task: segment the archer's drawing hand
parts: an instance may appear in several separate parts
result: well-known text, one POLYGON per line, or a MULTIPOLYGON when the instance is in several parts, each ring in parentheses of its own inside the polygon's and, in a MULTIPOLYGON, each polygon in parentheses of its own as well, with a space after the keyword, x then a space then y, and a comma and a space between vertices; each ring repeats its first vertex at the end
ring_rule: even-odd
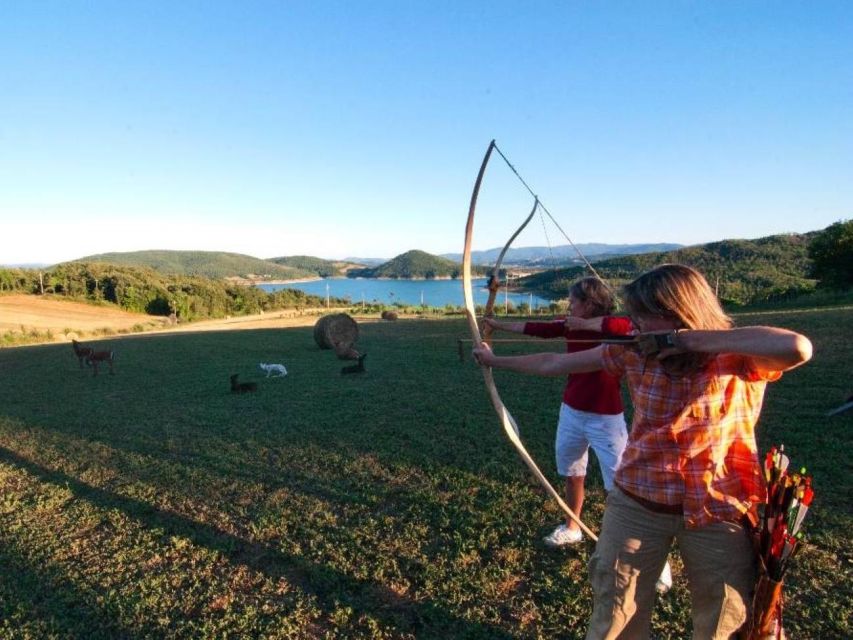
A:
POLYGON ((493 330, 499 330, 502 328, 499 321, 492 317, 483 317, 483 324, 489 326, 493 330))
POLYGON ((481 366, 491 366, 494 355, 486 343, 482 343, 479 347, 475 345, 472 351, 472 355, 475 361, 481 366))
POLYGON ((636 336, 636 349, 643 355, 647 357, 654 355, 659 361, 670 356, 686 352, 677 342, 678 331, 668 331, 666 332, 643 333, 636 336))

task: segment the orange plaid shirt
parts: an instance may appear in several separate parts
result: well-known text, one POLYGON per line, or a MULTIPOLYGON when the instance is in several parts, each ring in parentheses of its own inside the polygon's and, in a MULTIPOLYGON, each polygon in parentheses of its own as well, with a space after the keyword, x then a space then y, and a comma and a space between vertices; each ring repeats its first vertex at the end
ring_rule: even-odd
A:
POLYGON ((748 358, 732 354, 718 354, 701 373, 684 376, 669 376, 654 358, 645 358, 637 352, 620 345, 603 345, 603 369, 613 375, 624 376, 630 390, 634 412, 628 443, 615 476, 615 483, 628 492, 657 504, 682 507, 686 526, 690 528, 704 526, 716 521, 738 521, 751 505, 766 500, 766 489, 757 452, 754 428, 759 416, 767 382, 779 379, 781 372, 761 373, 752 368, 748 358))

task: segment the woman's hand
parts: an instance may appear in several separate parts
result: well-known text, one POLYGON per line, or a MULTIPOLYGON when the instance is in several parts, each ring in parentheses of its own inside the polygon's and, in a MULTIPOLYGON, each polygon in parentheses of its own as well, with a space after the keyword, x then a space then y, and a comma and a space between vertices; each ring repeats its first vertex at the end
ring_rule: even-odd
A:
POLYGON ((472 356, 477 363, 482 366, 491 366, 490 360, 495 356, 488 345, 482 342, 479 347, 475 345, 472 351, 472 356))
POLYGON ((678 332, 674 330, 672 331, 643 333, 636 336, 636 349, 643 355, 647 357, 654 355, 659 361, 670 356, 686 352, 678 338, 678 332))
POLYGON ((489 326, 493 330, 498 330, 502 329, 501 323, 493 317, 483 317, 483 324, 489 326))

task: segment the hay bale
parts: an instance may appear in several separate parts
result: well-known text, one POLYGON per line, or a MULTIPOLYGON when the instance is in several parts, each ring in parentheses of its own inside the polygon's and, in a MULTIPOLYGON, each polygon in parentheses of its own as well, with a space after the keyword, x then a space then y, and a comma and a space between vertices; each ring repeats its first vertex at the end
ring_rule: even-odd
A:
POLYGON ((398 315, 395 311, 386 310, 381 313, 381 319, 389 321, 395 321, 398 319, 398 315))
POLYGON ((314 340, 321 349, 332 349, 342 345, 350 347, 358 340, 358 326, 355 320, 347 314, 342 313, 323 316, 314 324, 314 340))

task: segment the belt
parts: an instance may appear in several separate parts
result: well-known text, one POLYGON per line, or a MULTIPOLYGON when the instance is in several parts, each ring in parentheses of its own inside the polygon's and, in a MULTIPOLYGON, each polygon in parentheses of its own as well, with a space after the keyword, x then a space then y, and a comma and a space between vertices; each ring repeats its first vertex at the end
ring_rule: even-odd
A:
POLYGON ((655 502, 641 497, 627 490, 620 485, 616 484, 616 485, 625 495, 646 508, 654 512, 659 513, 677 515, 683 515, 683 504, 672 505, 655 502))

